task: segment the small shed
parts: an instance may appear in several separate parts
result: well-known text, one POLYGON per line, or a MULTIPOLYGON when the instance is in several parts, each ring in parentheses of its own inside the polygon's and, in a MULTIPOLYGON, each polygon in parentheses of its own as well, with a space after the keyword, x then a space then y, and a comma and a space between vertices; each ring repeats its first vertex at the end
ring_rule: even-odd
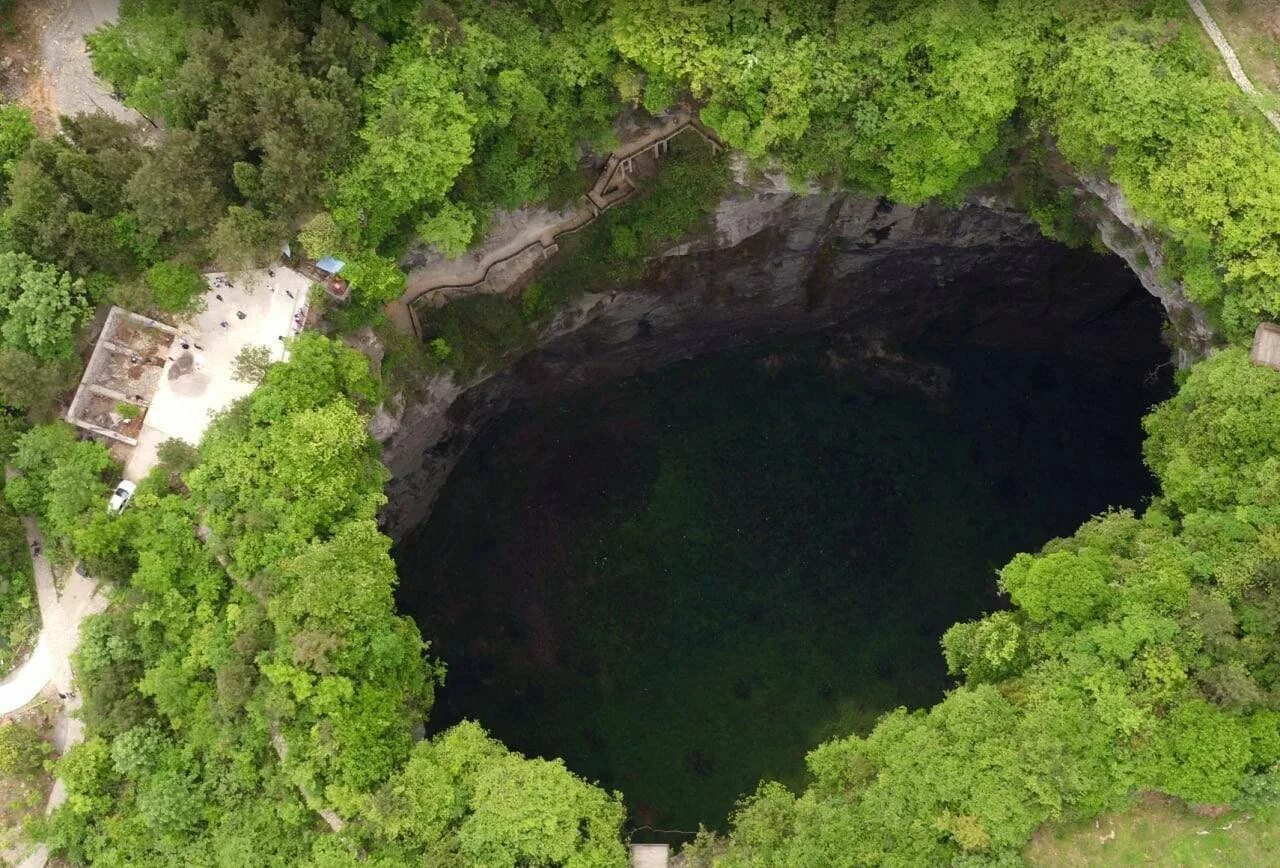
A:
POLYGON ((306 259, 297 259, 293 264, 294 268, 320 285, 329 297, 341 303, 345 303, 349 295, 349 281, 337 275, 345 266, 345 262, 331 256, 327 256, 317 261, 306 259))
POLYGON ((316 262, 316 267, 332 276, 338 274, 346 264, 343 261, 331 256, 327 256, 320 259, 316 262))
POLYGON ((1280 370, 1280 325, 1265 322, 1258 325, 1255 331, 1251 352, 1251 361, 1255 364, 1269 367, 1276 370, 1280 370))

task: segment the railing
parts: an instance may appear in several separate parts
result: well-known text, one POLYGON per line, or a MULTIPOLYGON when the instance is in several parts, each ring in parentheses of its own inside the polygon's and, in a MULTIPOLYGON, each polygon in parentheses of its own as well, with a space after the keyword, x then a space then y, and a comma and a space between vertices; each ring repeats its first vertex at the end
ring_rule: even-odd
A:
POLYGON ((410 321, 416 337, 422 340, 422 330, 414 305, 430 293, 471 288, 485 282, 493 269, 537 248, 545 258, 557 250, 559 237, 582 230, 606 211, 630 199, 637 190, 630 180, 635 157, 652 149, 655 160, 666 152, 672 139, 691 129, 710 145, 714 154, 725 147, 718 137, 690 114, 682 113, 672 121, 623 146, 608 157, 604 168, 591 189, 583 198, 586 208, 579 208, 559 223, 541 232, 536 239, 512 251, 504 252, 487 261, 482 259, 473 275, 464 280, 452 278, 446 282, 418 288, 402 296, 400 301, 408 309, 410 321))

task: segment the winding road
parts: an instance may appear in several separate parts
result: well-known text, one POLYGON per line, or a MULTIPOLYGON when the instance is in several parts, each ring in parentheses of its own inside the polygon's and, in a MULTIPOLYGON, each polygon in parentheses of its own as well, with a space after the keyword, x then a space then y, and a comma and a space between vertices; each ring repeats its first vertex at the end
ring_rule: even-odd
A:
MULTIPOLYGON (((42 625, 35 647, 27 659, 0 684, 0 715, 16 711, 30 703, 51 683, 62 694, 72 695, 72 674, 70 658, 78 642, 80 624, 87 615, 103 610, 108 602, 98 591, 96 581, 75 569, 68 570, 61 592, 57 589, 51 565, 43 553, 43 539, 34 519, 24 516, 23 521, 29 547, 39 546, 42 554, 31 557, 42 625)), ((78 740, 79 722, 67 717, 78 705, 77 698, 73 696, 64 703, 64 712, 55 731, 55 742, 60 750, 78 740)))

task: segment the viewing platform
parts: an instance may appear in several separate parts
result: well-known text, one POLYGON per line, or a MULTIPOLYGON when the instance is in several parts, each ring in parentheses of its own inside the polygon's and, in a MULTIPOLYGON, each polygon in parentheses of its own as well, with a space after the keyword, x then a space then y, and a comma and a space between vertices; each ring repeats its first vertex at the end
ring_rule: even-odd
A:
POLYGON ((630 862, 631 868, 668 868, 670 851, 669 844, 640 844, 632 843, 630 847, 630 862))
POLYGON ((1280 370, 1280 325, 1265 322, 1259 324, 1255 331, 1250 357, 1254 364, 1266 366, 1276 370, 1280 370))

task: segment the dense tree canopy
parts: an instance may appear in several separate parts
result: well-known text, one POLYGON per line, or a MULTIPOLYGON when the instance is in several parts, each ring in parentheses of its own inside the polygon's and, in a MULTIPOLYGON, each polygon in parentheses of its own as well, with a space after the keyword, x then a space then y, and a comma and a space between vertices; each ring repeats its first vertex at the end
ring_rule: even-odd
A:
MULTIPOLYGON (((65 119, 62 136, 34 139, 21 114, 0 111, 0 392, 10 408, 45 402, 57 385, 18 372, 73 355, 75 331, 90 302, 113 286, 145 286, 160 307, 189 309, 199 290, 193 270, 212 258, 251 263, 297 233, 311 255, 341 254, 364 312, 404 291, 396 259, 415 237, 453 255, 475 240, 491 211, 574 192, 581 158, 608 145, 618 112, 662 111, 683 99, 756 167, 781 166, 796 178, 886 194, 900 201, 953 200, 1017 167, 1049 179, 1056 167, 1111 180, 1165 241, 1169 270, 1236 340, 1280 309, 1280 156, 1271 133, 1216 68, 1175 0, 800 0, 784 3, 697 0, 218 2, 125 0, 119 21, 90 38, 96 70, 165 130, 149 134, 101 117, 65 119)), ((253 394, 216 419, 197 455, 171 454, 116 520, 103 515, 100 498, 116 469, 105 450, 60 425, 37 427, 18 440, 6 497, 115 586, 113 607, 86 622, 77 658, 88 738, 59 765, 70 796, 42 830, 55 851, 81 863, 623 865, 621 801, 551 761, 521 758, 469 723, 414 743, 442 674, 412 622, 395 614, 389 543, 375 525, 386 474, 365 426, 382 395, 366 358, 325 337, 303 335, 253 394), (331 834, 316 809, 332 811, 346 826, 331 834)), ((1009 608, 948 630, 942 648, 958 687, 932 709, 891 712, 870 733, 834 739, 810 753, 811 784, 799 793, 768 781, 742 803, 727 837, 702 836, 689 857, 725 865, 931 864, 1010 857, 1042 821, 1091 815, 1149 787, 1195 802, 1230 802, 1244 791, 1275 790, 1280 753, 1280 521, 1276 475, 1280 379, 1230 348, 1196 366, 1175 398, 1148 417, 1147 459, 1163 490, 1145 513, 1111 512, 999 571, 1009 608)), ((489 367, 592 275, 568 267, 533 286, 519 305, 489 297, 440 316, 432 350, 467 370, 489 367)), ((687 194, 640 200, 631 216, 600 221, 588 270, 627 280, 648 250, 693 225, 726 181, 723 165, 675 178, 687 194)), ((1037 218, 1077 198, 1048 184, 1037 218)))

